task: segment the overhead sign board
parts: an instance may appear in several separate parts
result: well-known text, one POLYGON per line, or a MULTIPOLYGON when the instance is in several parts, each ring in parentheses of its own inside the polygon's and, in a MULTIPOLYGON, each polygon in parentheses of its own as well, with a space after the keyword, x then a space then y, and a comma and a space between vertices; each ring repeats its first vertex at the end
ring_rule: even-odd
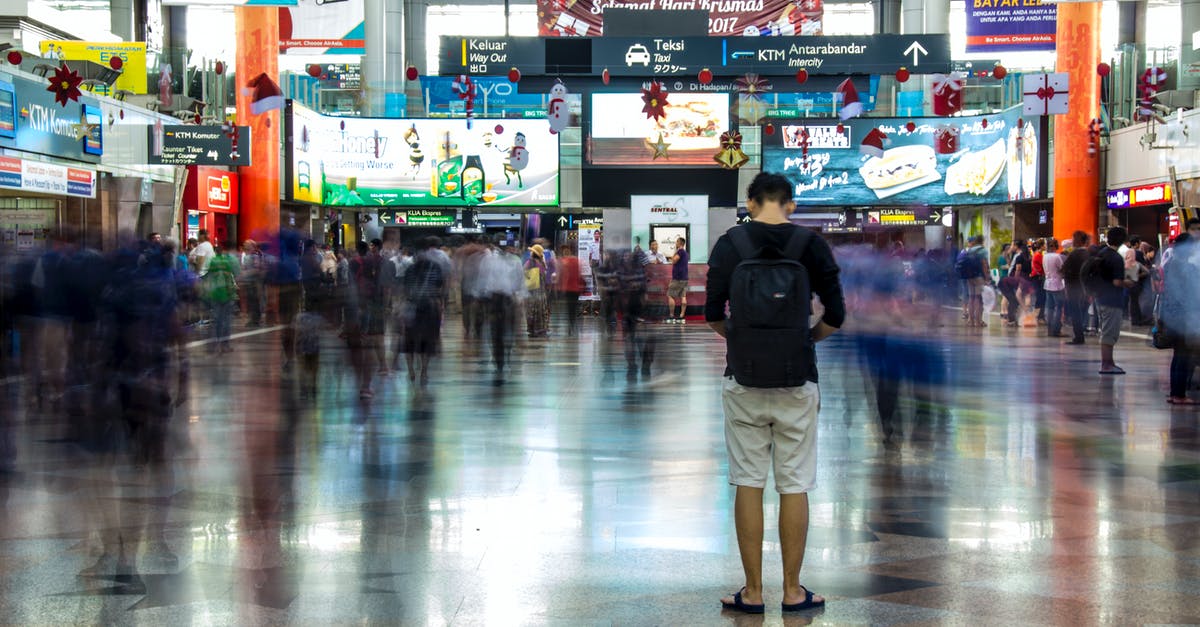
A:
POLYGON ((365 54, 365 0, 299 0, 292 6, 279 9, 279 36, 281 52, 295 54, 365 54))
POLYGON ((474 75, 505 74, 513 67, 539 74, 545 71, 545 43, 538 38, 468 37, 454 37, 442 36, 441 41, 442 53, 441 74, 470 74, 474 75))
POLYGON ((383 209, 378 212, 379 223, 383 226, 416 227, 449 227, 457 224, 457 214, 456 210, 434 209, 423 209, 397 210, 383 209))
POLYGON ((970 53, 985 52, 1036 51, 1056 50, 1057 9, 1054 4, 1040 0, 966 0, 966 28, 967 34, 966 51, 970 53))
POLYGON ((539 20, 539 35, 546 37, 596 37, 602 34, 606 9, 628 9, 637 11, 702 9, 708 13, 708 35, 713 36, 743 36, 820 35, 822 31, 823 0, 760 0, 748 2, 695 2, 690 0, 650 2, 642 0, 573 0, 567 3, 560 0, 537 0, 539 20))
MULTIPOLYGON (((597 75, 607 69, 611 76, 694 76, 700 69, 709 68, 717 77, 754 73, 771 76, 793 76, 801 68, 813 75, 891 74, 903 66, 916 73, 948 73, 952 68, 949 35, 810 36, 806 37, 659 37, 582 39, 588 53, 575 56, 590 58, 590 71, 586 66, 576 74, 597 75)), ((442 36, 441 41, 441 73, 445 75, 503 73, 514 67, 530 77, 547 74, 547 47, 557 42, 535 38, 479 38, 442 36)), ((556 65, 552 74, 572 74, 556 65)), ((575 65, 564 63, 563 67, 569 68, 575 65)))
POLYGON ((1112 190, 1108 191, 1106 195, 1107 207, 1111 209, 1124 209, 1143 206, 1173 203, 1173 191, 1170 183, 1159 183, 1157 184, 1112 190))
MULTIPOLYGON (((150 154, 148 158, 150 164, 161 165, 247 166, 251 165, 251 129, 247 126, 239 126, 237 151, 234 150, 233 139, 224 133, 220 125, 169 125, 162 128, 162 153, 158 155, 150 154)), ((146 131, 151 135, 150 142, 154 144, 155 127, 149 126, 146 131)))
MULTIPOLYGON (((15 96, 15 132, 7 132, 7 107, 0 103, 0 146, 66 159, 98 163, 103 152, 103 127, 100 118, 100 103, 85 92, 79 99, 64 106, 58 104, 44 81, 36 81, 13 75, 12 85, 15 96)), ((0 89, 0 102, 7 98, 7 89, 0 89)))
MULTIPOLYGON (((1037 118, 1023 118, 1018 107, 997 115, 909 120, 904 118, 857 118, 844 122, 839 132, 837 120, 816 120, 776 121, 777 132, 763 137, 763 171, 780 172, 794 184, 794 200, 801 206, 939 206, 977 204, 998 204, 1040 197, 1042 151, 1037 118), (859 149, 865 137, 875 128, 889 136, 882 156, 864 156, 859 149), (915 124, 911 133, 906 126, 911 120, 915 124), (808 147, 805 155, 805 131, 808 147)), ((906 222, 899 216, 879 214, 879 224, 899 225, 906 222)))
MULTIPOLYGON (((145 42, 89 42, 69 40, 45 40, 39 43, 40 54, 45 58, 54 60, 91 61, 109 68, 113 58, 120 58, 122 72, 112 86, 113 90, 127 90, 135 94, 147 94, 147 46, 145 42)), ((110 89, 105 85, 98 85, 95 90, 99 93, 108 94, 110 89)))

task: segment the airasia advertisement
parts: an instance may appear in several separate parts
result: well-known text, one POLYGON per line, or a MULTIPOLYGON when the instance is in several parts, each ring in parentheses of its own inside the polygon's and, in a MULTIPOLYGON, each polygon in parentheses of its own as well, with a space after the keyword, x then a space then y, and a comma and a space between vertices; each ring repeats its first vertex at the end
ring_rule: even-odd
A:
POLYGON ((713 36, 789 36, 822 34, 823 0, 548 0, 537 0, 540 36, 566 36, 597 37, 603 34, 603 12, 609 8, 636 10, 707 10, 709 14, 709 34, 713 36))
POLYGON ((1042 143, 1038 117, 1022 117, 1020 106, 995 115, 921 119, 885 118, 858 118, 847 121, 839 131, 837 120, 802 119, 776 121, 777 132, 763 137, 763 170, 783 174, 794 184, 794 199, 799 206, 873 206, 995 204, 1040 198, 1042 143))

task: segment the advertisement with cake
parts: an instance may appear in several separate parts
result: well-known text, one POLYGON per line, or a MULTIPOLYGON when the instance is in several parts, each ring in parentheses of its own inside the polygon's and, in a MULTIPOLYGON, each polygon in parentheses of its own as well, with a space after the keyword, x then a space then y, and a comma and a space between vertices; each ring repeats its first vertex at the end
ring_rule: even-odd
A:
POLYGON ((777 133, 763 135, 763 170, 783 173, 795 186, 795 200, 799 206, 1000 204, 1041 198, 1043 150, 1038 119, 1022 117, 1020 106, 994 115, 945 118, 856 118, 843 123, 839 130, 836 120, 776 120, 777 133))

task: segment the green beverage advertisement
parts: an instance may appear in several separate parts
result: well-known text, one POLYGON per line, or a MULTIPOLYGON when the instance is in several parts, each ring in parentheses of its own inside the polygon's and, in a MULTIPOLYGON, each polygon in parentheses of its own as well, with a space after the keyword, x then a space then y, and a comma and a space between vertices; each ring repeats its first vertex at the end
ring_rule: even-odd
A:
POLYGON ((559 140, 545 119, 476 119, 470 129, 465 119, 385 119, 324 116, 293 103, 289 114, 289 187, 293 200, 331 206, 466 207, 487 206, 527 207, 534 206, 557 206, 559 197, 559 140))

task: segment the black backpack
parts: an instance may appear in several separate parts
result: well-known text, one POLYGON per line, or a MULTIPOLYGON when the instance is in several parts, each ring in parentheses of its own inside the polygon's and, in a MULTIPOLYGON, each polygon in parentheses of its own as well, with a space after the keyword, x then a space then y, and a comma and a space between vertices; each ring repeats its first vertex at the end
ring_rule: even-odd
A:
POLYGON ((727 323, 727 360, 735 380, 741 385, 753 388, 797 387, 807 383, 815 362, 815 350, 810 330, 811 292, 808 272, 800 260, 812 236, 808 230, 797 227, 782 251, 772 246, 756 248, 745 226, 736 226, 727 233, 741 260, 732 273, 729 295, 730 314, 727 323))
POLYGON ((960 279, 968 280, 983 277, 983 272, 982 264, 977 254, 970 248, 961 251, 956 258, 955 269, 960 279))
POLYGON ((1098 295, 1103 288, 1105 281, 1103 275, 1103 249, 1095 254, 1091 254, 1084 262, 1080 271, 1080 280, 1086 293, 1094 297, 1098 295))
POLYGON ((441 266, 432 259, 423 256, 418 258, 403 276, 405 295, 412 302, 418 303, 433 302, 440 299, 444 286, 445 280, 441 266))

